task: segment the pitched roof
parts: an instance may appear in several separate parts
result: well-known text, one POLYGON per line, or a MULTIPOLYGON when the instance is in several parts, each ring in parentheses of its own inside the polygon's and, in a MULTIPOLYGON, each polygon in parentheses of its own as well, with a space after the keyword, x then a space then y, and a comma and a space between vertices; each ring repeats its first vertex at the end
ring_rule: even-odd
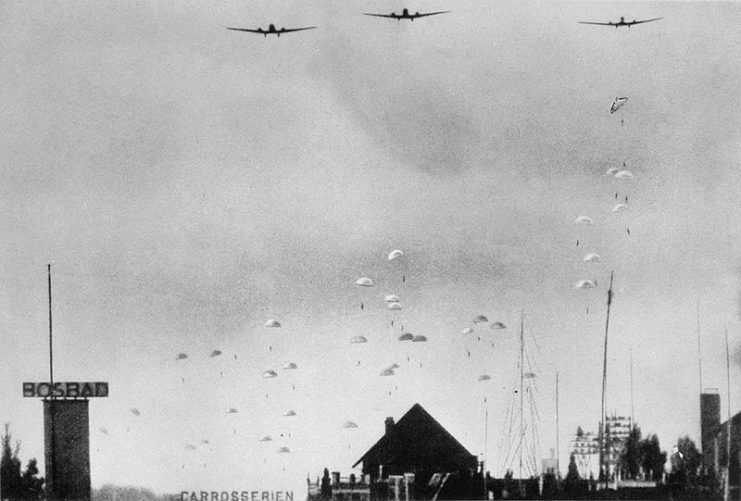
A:
POLYGON ((462 445, 417 402, 392 427, 390 433, 384 435, 352 466, 355 467, 369 456, 380 454, 386 454, 386 462, 392 462, 399 451, 394 445, 405 444, 421 444, 427 447, 433 447, 444 448, 449 456, 474 456, 462 445), (424 435, 425 440, 421 442, 413 440, 415 436, 424 435))

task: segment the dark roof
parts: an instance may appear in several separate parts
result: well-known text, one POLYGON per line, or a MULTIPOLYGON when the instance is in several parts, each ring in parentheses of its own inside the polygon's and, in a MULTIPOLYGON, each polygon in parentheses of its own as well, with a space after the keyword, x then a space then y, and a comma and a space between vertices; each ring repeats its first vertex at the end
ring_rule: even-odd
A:
POLYGON ((449 457, 453 456, 471 458, 476 458, 462 445, 418 403, 409 409, 392 427, 390 433, 384 435, 354 464, 353 468, 369 457, 384 457, 384 462, 393 462, 402 449, 408 451, 412 449, 435 448, 449 457))

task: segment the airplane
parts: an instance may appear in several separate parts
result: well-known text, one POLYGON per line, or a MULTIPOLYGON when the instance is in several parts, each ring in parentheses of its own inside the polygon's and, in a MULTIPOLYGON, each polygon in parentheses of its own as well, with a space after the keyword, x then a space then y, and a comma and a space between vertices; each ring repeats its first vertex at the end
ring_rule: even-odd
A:
POLYGON ((421 13, 417 12, 411 15, 406 7, 402 10, 402 14, 397 14, 393 12, 390 14, 363 13, 364 15, 371 16, 388 18, 395 19, 398 21, 402 19, 408 19, 412 21, 417 18, 435 15, 442 14, 450 12, 451 11, 441 11, 425 13, 421 13))
POLYGON ((635 20, 626 22, 624 17, 620 17, 620 21, 616 22, 609 22, 605 23, 597 22, 577 22, 580 24, 587 24, 609 26, 614 26, 616 29, 621 26, 625 26, 629 27, 636 24, 651 22, 663 19, 664 18, 656 18, 637 21, 635 20))
POLYGON ((254 29, 238 28, 227 27, 226 29, 230 30, 239 31, 262 34, 266 37, 269 34, 276 34, 279 38, 281 34, 293 32, 314 29, 317 27, 306 27, 291 29, 286 29, 282 27, 281 29, 277 30, 274 24, 269 24, 268 28, 265 30, 261 28, 254 29))

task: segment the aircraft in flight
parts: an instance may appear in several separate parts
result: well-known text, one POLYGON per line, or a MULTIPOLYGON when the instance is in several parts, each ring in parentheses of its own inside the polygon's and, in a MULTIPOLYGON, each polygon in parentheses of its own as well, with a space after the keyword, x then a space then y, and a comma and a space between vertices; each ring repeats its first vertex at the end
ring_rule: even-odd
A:
POLYGON ((248 32, 252 33, 263 34, 265 37, 269 34, 276 34, 279 38, 281 34, 293 32, 314 29, 317 27, 306 27, 290 29, 282 28, 278 30, 274 24, 269 24, 268 28, 265 30, 261 28, 254 29, 240 28, 227 27, 226 29, 236 31, 248 32))
POLYGON ((609 26, 613 26, 617 29, 618 27, 625 26, 629 27, 636 24, 651 22, 663 19, 664 18, 656 18, 637 21, 635 19, 632 21, 625 21, 625 17, 621 17, 619 22, 609 22, 605 23, 601 22, 578 22, 581 24, 587 24, 609 26))
POLYGON ((408 9, 404 8, 401 14, 397 14, 393 12, 390 14, 362 13, 365 15, 369 16, 389 18, 398 20, 407 19, 413 21, 414 19, 429 16, 447 13, 451 11, 441 11, 425 13, 415 12, 417 13, 411 14, 409 13, 408 9))

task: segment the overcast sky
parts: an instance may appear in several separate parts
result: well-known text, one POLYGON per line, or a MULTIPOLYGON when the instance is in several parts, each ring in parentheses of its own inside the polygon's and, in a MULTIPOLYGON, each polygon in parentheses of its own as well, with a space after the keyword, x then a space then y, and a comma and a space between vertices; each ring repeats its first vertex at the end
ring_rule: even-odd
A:
POLYGON ((46 264, 53 263, 56 381, 110 381, 110 398, 90 401, 92 484, 140 485, 159 491, 256 489, 305 491, 305 477, 328 467, 349 474, 351 465, 382 435, 385 416, 398 418, 418 401, 475 455, 485 453, 490 470, 501 474, 506 409, 516 380, 520 314, 524 313, 529 352, 537 368, 540 457, 556 446, 555 375, 560 372, 560 458, 565 468, 569 440, 578 425, 595 430, 600 413, 602 352, 609 273, 616 272, 611 317, 607 409, 630 414, 630 351, 633 355, 635 417, 645 433, 656 432, 664 450, 686 433, 699 443, 697 312, 699 303, 704 385, 722 389, 722 416, 726 416, 724 328, 729 330, 732 394, 740 395, 741 156, 739 3, 576 3, 455 1, 406 4, 395 1, 188 2, 3 2, 0 8, 0 204, 0 253, 0 417, 22 441, 21 457, 43 459, 42 404, 21 394, 21 382, 48 380, 46 264), (360 12, 397 12, 406 6, 412 11, 453 10, 411 23, 361 16, 360 12), (228 31, 223 28, 318 26, 278 38, 228 31), (580 25, 577 21, 612 21, 664 17, 630 29, 580 25), (504 331, 471 322, 479 313, 508 325, 504 331), (619 181, 605 172, 624 163, 635 179, 619 181), (401 297, 402 311, 388 311, 382 299, 393 292, 401 297), (428 343, 399 343, 403 330, 428 337, 428 343), (628 211, 612 213, 616 195, 628 198, 628 211), (609 107, 616 95, 630 98, 614 116, 609 107), (596 289, 573 289, 581 279, 597 279, 596 289), (372 289, 353 285, 363 275, 376 281, 372 289), (583 263, 588 251, 601 254, 601 263, 583 263), (378 374, 394 362, 400 366, 390 378, 378 374), (593 226, 573 224, 581 214, 593 218, 593 226), (281 321, 279 330, 263 327, 270 317, 281 321), (404 258, 388 261, 392 249, 403 249, 404 258), (349 344, 359 334, 367 344, 349 344))

